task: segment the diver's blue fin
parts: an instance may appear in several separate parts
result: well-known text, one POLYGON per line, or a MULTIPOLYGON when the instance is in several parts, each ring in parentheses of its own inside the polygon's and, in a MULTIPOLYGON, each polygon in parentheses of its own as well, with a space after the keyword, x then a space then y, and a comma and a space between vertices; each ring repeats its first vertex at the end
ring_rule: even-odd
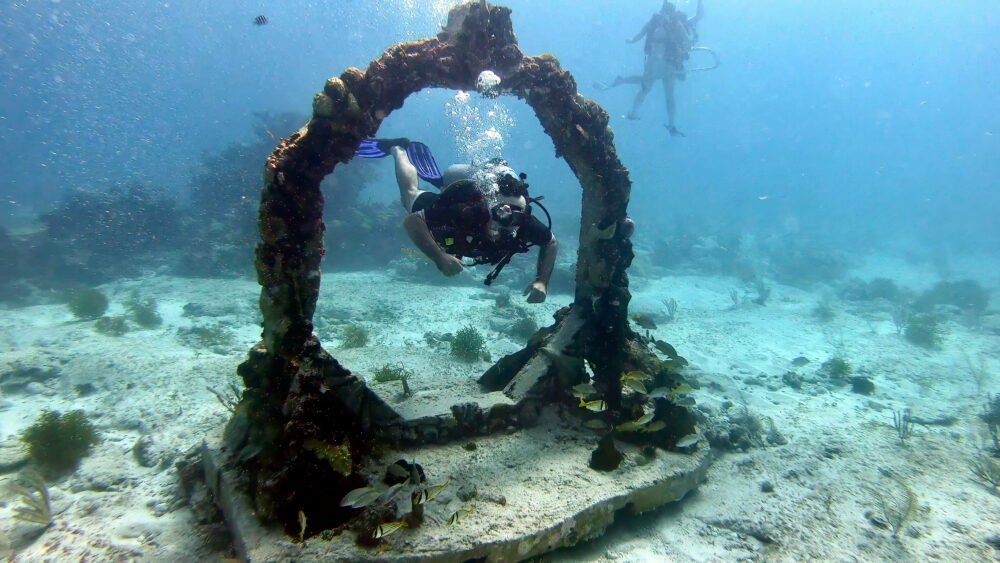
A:
POLYGON ((383 139, 366 139, 361 142, 355 155, 364 158, 381 158, 389 155, 390 148, 398 146, 407 149, 411 143, 408 138, 383 139))
POLYGON ((373 139, 366 139, 361 142, 358 149, 355 154, 356 156, 364 158, 381 158, 389 155, 388 153, 379 148, 377 140, 373 139))
POLYGON ((440 189, 443 185, 443 176, 428 146, 419 142, 412 142, 406 148, 407 154, 411 162, 417 170, 419 176, 428 182, 440 189))
POLYGON ((382 158, 388 156, 390 148, 397 146, 405 148, 408 158, 417 170, 418 176, 440 189, 443 184, 443 176, 428 146, 419 142, 412 142, 405 138, 397 139, 366 139, 361 142, 355 155, 362 158, 382 158))

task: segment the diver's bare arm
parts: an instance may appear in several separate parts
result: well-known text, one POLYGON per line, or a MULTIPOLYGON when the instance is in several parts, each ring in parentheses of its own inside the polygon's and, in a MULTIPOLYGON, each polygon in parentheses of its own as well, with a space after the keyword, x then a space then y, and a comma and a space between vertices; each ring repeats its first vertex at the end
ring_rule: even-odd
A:
POLYGON ((558 244, 554 234, 551 240, 546 246, 540 248, 539 253, 536 270, 536 281, 540 282, 547 287, 553 271, 557 254, 558 244))
POLYGON ((409 237, 422 253, 426 256, 446 275, 451 276, 456 274, 462 270, 461 261, 443 251, 437 244, 424 219, 419 214, 411 213, 404 220, 404 227, 409 237))
POLYGON ((649 23, 646 23, 637 35, 631 39, 627 41, 630 44, 636 43, 641 39, 648 33, 650 25, 649 23))
POLYGON ((704 16, 704 8, 702 0, 698 0, 697 7, 695 15, 688 20, 690 26, 693 30, 701 20, 704 16))

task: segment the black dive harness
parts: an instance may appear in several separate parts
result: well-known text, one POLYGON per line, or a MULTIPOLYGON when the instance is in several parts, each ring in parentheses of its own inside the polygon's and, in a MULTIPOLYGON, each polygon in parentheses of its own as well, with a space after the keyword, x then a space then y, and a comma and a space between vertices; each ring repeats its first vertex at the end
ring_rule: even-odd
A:
MULTIPOLYGON (((495 268, 485 277, 484 284, 487 286, 491 286, 506 265, 508 264, 515 254, 527 252, 533 244, 522 241, 513 236, 508 236, 504 242, 507 251, 498 258, 496 255, 492 256, 482 256, 474 258, 474 265, 493 264, 495 268)), ((523 215, 530 215, 530 208, 531 204, 535 204, 545 213, 547 220, 547 228, 551 234, 552 222, 551 216, 547 210, 540 202, 545 196, 541 196, 537 198, 526 197, 527 205, 525 211, 517 212, 523 215)))

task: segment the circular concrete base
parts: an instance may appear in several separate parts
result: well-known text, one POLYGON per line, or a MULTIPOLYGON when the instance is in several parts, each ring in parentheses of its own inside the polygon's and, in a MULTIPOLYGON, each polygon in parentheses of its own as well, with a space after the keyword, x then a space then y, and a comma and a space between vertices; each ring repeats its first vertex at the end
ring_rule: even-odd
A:
POLYGON ((661 452, 651 460, 643 458, 636 447, 621 443, 617 444, 627 458, 617 470, 607 473, 591 470, 587 464, 600 436, 581 427, 579 418, 560 419, 549 413, 535 427, 505 435, 481 437, 448 445, 388 452, 360 471, 380 478, 386 466, 398 459, 414 460, 424 468, 429 484, 450 483, 439 496, 425 505, 427 518, 419 529, 403 529, 385 538, 383 544, 373 549, 358 547, 353 532, 325 539, 319 534, 299 544, 278 529, 261 525, 254 516, 249 498, 239 489, 238 472, 232 468, 221 445, 221 429, 205 441, 203 460, 209 485, 231 528, 239 554, 248 561, 309 560, 340 561, 464 561, 484 558, 489 561, 517 561, 601 535, 622 508, 638 514, 682 498, 702 481, 713 457, 706 447, 691 455, 661 452), (449 516, 461 509, 465 510, 459 524, 448 525, 449 516))

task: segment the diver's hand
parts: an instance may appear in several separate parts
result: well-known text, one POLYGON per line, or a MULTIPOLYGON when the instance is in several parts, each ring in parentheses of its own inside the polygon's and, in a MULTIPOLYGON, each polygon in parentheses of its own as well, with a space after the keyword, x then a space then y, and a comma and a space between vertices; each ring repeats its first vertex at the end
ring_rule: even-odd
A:
POLYGON ((535 281, 524 290, 523 294, 527 296, 527 302, 535 304, 544 302, 547 296, 547 288, 545 283, 541 281, 535 281))
POLYGON ((462 272, 464 267, 462 262, 457 257, 445 253, 443 253, 435 262, 438 269, 447 277, 452 277, 462 272))
POLYGON ((671 125, 667 125, 666 127, 671 136, 678 137, 686 137, 686 135, 675 127, 676 126, 671 125))

